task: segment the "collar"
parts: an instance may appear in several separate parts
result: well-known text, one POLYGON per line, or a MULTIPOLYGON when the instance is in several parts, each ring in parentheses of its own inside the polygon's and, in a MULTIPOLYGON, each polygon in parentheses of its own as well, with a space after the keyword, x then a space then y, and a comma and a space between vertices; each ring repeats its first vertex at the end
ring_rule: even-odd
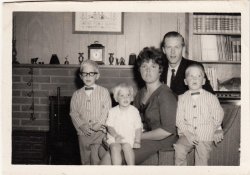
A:
POLYGON ((175 70, 175 74, 176 74, 180 65, 181 61, 180 61, 178 65, 174 67, 171 67, 169 63, 168 66, 168 71, 172 72, 171 71, 173 68, 175 70))

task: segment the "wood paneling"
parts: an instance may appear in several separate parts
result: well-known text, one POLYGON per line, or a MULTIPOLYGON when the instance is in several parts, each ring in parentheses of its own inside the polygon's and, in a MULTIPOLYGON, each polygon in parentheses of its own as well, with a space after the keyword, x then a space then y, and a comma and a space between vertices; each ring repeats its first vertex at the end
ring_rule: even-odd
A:
POLYGON ((63 64, 66 56, 68 56, 70 64, 79 64, 78 60, 79 52, 84 52, 84 58, 88 58, 87 46, 97 41, 105 46, 105 63, 108 64, 108 53, 113 52, 115 57, 124 57, 127 65, 129 54, 133 53, 138 54, 143 47, 150 46, 158 47, 164 34, 169 31, 177 30, 177 21, 179 21, 180 27, 178 27, 183 35, 185 34, 185 17, 185 13, 135 13, 137 12, 124 13, 124 30, 123 34, 73 34, 73 14, 69 12, 19 12, 14 15, 16 15, 17 29, 16 27, 17 45, 17 55, 19 63, 30 63, 30 58, 38 57, 40 61, 44 61, 45 64, 50 62, 50 58, 53 53, 58 55, 61 64, 63 64))

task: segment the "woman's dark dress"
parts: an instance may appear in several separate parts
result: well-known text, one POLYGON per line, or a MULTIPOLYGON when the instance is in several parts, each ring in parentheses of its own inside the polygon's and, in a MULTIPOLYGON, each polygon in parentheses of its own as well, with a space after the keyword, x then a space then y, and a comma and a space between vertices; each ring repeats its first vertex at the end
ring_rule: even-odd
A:
POLYGON ((134 106, 138 108, 140 112, 145 132, 146 131, 150 131, 159 128, 161 128, 172 134, 168 137, 162 140, 141 140, 141 149, 134 149, 135 153, 135 164, 139 164, 146 160, 147 158, 161 150, 171 149, 173 145, 177 140, 176 125, 176 118, 177 100, 175 96, 172 92, 167 86, 163 84, 158 88, 153 93, 149 98, 145 105, 141 102, 146 90, 145 88, 141 89, 137 94, 134 101, 134 106))

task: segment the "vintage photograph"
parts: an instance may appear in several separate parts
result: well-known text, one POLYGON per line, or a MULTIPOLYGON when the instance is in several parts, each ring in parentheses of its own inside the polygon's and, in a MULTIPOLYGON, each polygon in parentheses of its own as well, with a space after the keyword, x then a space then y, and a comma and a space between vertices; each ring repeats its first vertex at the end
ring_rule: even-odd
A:
POLYGON ((11 71, 10 79, 11 89, 10 134, 10 166, 21 165, 47 165, 51 167, 58 165, 69 167, 87 167, 98 166, 129 165, 166 168, 171 166, 206 167, 240 167, 246 163, 242 159, 242 119, 242 93, 243 75, 243 63, 249 53, 245 48, 243 37, 250 35, 243 32, 243 24, 248 18, 240 5, 228 10, 185 10, 175 11, 162 9, 148 10, 122 9, 113 11, 109 8, 90 10, 86 8, 82 10, 30 10, 10 8, 8 12, 11 26, 9 32, 10 36, 9 63, 11 71))

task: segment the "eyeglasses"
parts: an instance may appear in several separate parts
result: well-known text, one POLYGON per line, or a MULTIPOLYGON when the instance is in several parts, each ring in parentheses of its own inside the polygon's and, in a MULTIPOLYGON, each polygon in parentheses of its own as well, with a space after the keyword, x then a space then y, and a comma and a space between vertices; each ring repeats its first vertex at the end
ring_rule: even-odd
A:
POLYGON ((95 72, 88 72, 90 73, 84 72, 80 72, 80 75, 84 77, 88 76, 88 74, 91 78, 92 77, 97 74, 99 73, 95 72))

